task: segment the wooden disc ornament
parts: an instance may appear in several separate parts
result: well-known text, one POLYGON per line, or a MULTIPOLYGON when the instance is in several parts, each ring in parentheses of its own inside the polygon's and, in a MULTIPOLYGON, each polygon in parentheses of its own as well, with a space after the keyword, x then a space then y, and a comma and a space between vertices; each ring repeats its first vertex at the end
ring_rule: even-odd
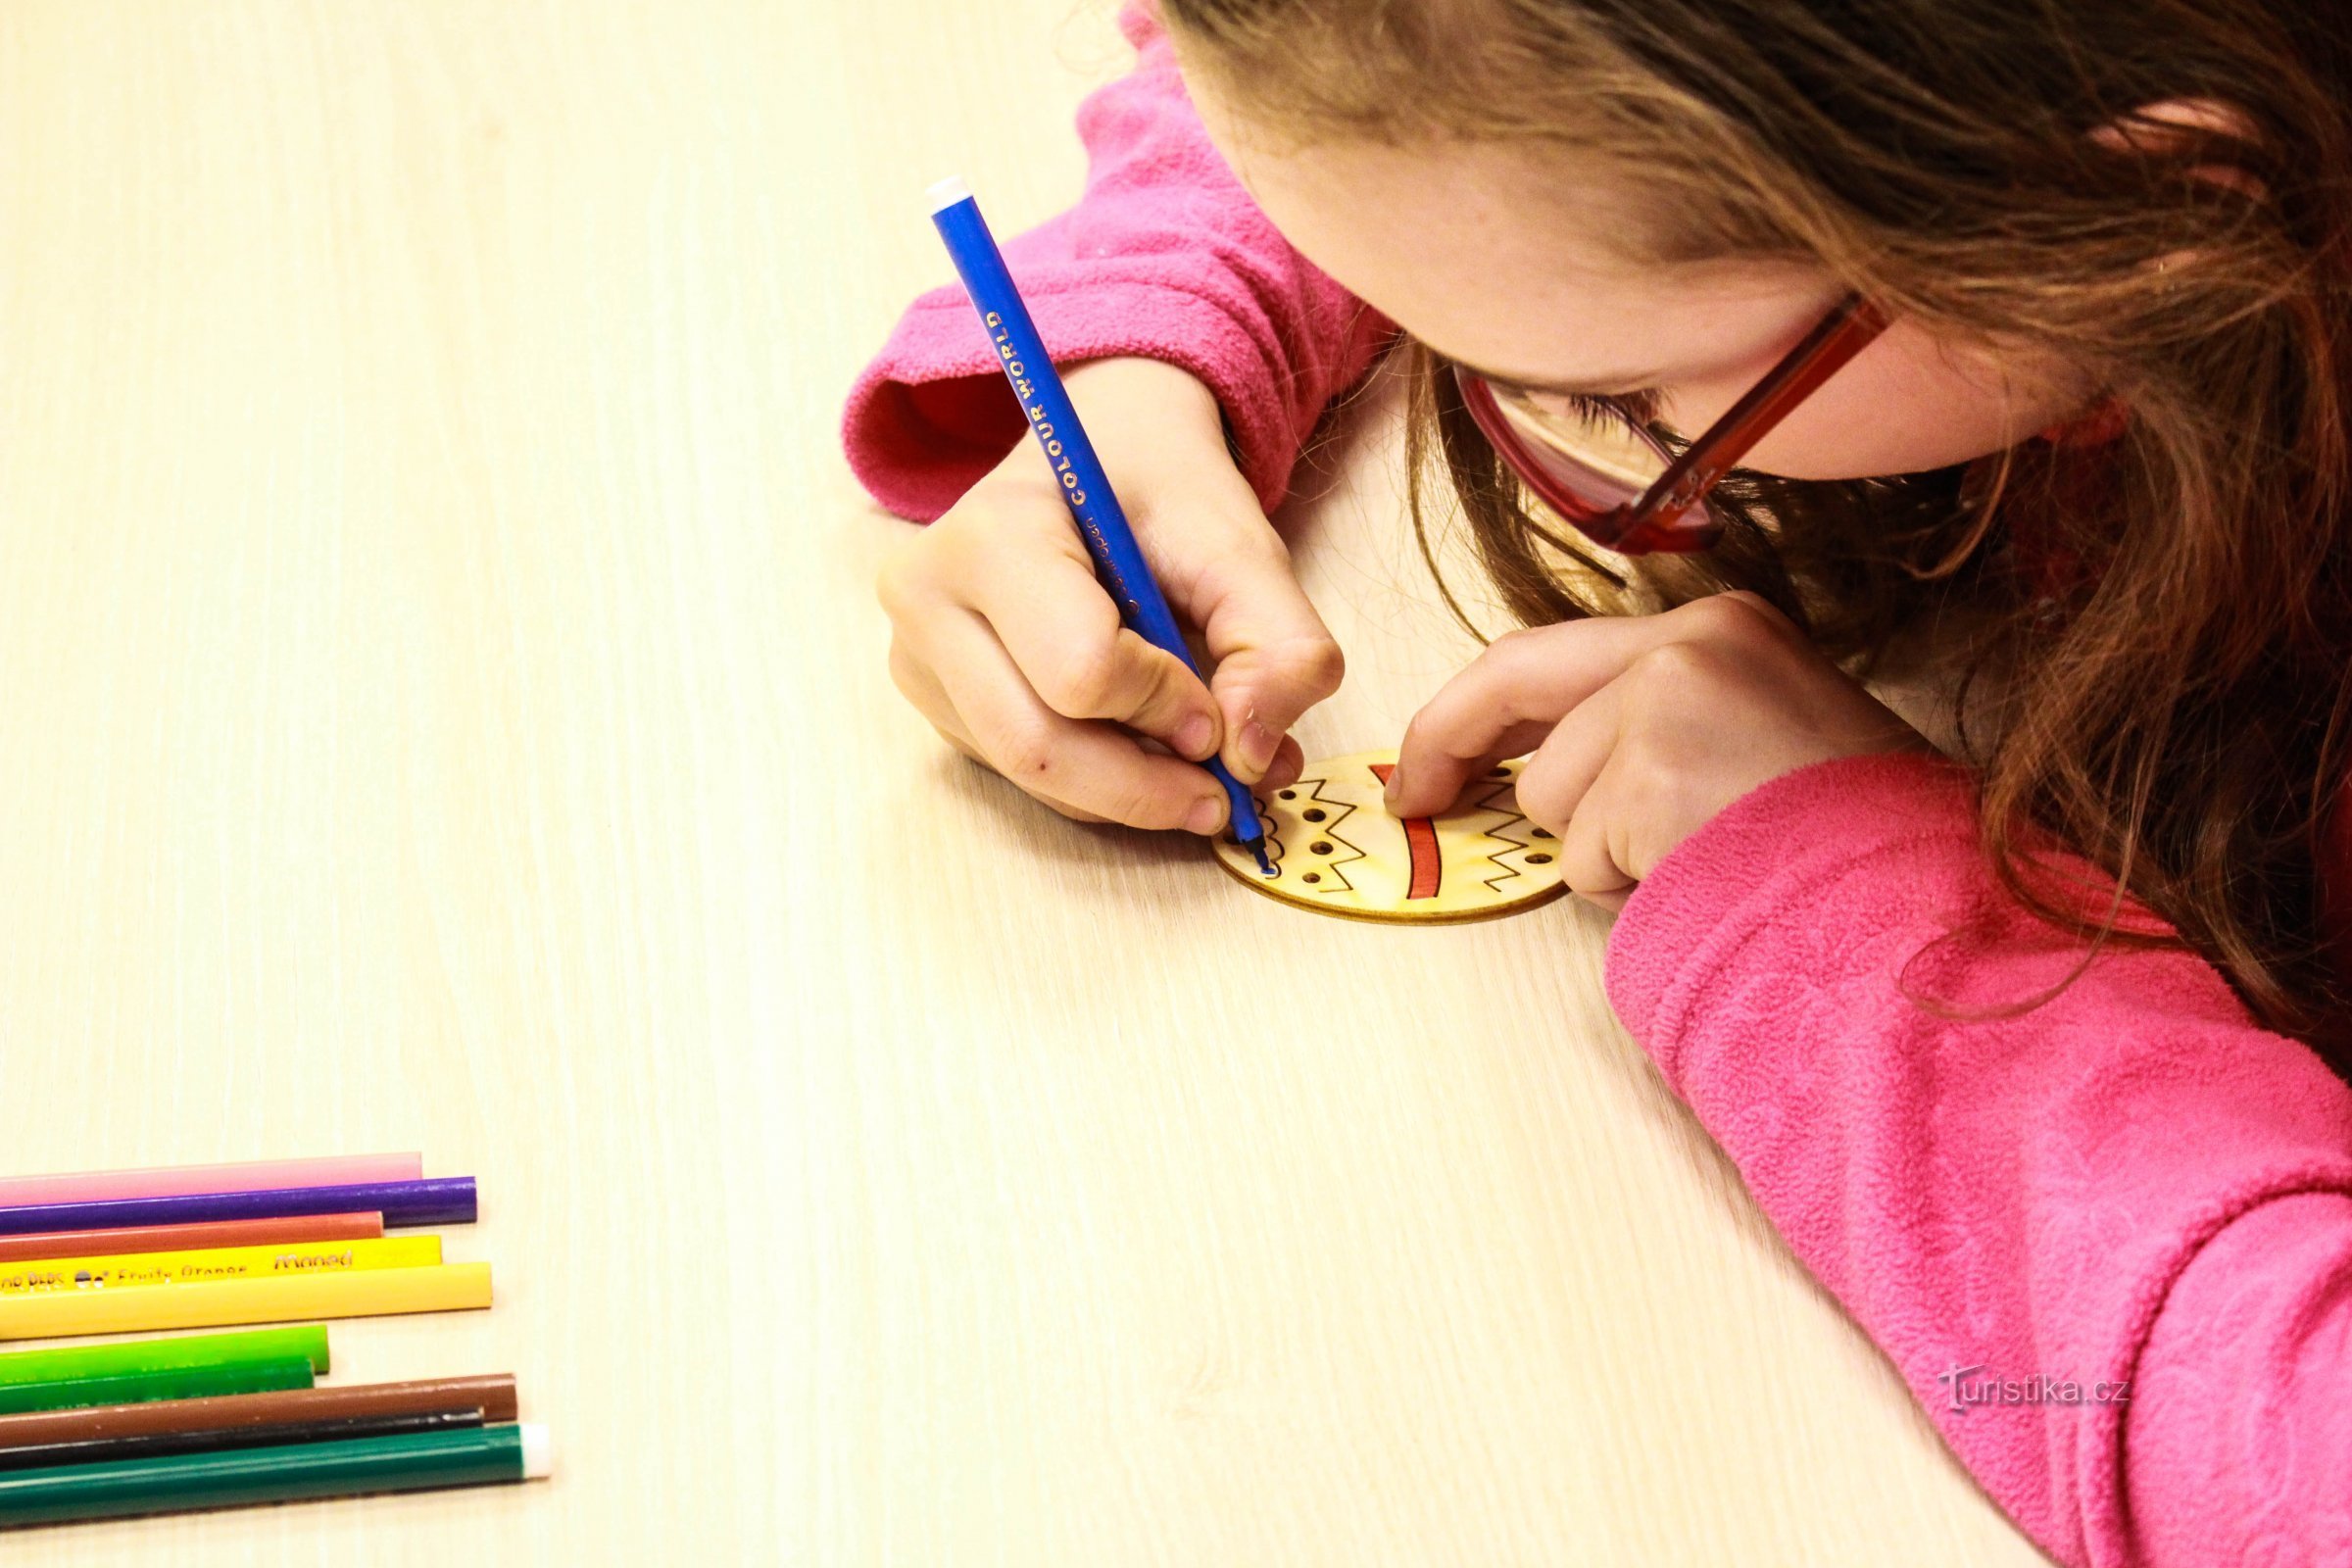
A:
POLYGON ((1239 880, 1269 897, 1330 914, 1369 920, 1419 923, 1460 922, 1503 916, 1545 903, 1563 894, 1554 839, 1519 812, 1514 792, 1520 761, 1503 763, 1468 785, 1453 808, 1439 816, 1399 819, 1388 812, 1382 795, 1397 755, 1392 750, 1360 753, 1310 763, 1295 784, 1257 798, 1276 877, 1265 877, 1250 853, 1225 835, 1214 846, 1220 864, 1239 880))

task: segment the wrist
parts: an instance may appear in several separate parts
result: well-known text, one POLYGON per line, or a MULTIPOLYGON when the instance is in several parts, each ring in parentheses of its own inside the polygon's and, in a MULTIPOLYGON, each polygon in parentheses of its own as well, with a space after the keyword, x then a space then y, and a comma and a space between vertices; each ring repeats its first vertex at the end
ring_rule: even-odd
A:
MULTIPOLYGON (((1121 457, 1131 461, 1165 454, 1191 463, 1209 453, 1232 459, 1223 410, 1211 388, 1189 371, 1166 362, 1139 356, 1116 356, 1073 363, 1060 368, 1071 398, 1098 448, 1118 447, 1121 457)), ((1110 451, 1103 451, 1105 463, 1112 461, 1110 451)))
MULTIPOLYGON (((1172 365, 1138 357, 1115 357, 1057 367, 1091 443, 1135 521, 1137 509, 1150 510, 1149 498, 1166 482, 1197 489, 1207 465, 1221 465, 1238 474, 1217 398, 1201 381, 1172 365)), ((1015 445, 979 484, 990 487, 1059 492, 1032 433, 1024 429, 1015 445)))

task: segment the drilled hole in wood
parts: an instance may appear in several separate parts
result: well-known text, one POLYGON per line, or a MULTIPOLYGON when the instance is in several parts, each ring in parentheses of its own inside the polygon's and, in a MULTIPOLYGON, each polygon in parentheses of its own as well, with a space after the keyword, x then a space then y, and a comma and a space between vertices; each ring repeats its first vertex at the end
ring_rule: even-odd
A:
POLYGON ((1332 851, 1332 845, 1325 841, 1316 841, 1309 846, 1311 853, 1318 855, 1329 855, 1332 851))

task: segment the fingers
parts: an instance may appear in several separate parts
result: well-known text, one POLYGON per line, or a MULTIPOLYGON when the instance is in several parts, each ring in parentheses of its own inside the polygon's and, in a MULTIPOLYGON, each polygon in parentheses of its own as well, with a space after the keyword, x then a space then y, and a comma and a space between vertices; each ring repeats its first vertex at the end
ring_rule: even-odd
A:
POLYGON ((1279 790, 1295 783, 1303 771, 1304 760, 1300 743, 1292 737, 1286 736, 1278 746, 1274 760, 1256 786, 1260 792, 1279 790))
POLYGON ((1192 466, 1178 479, 1143 485, 1144 497, 1176 496, 1178 506, 1130 505, 1147 552, 1181 617, 1199 627, 1222 665, 1216 695, 1183 657, 1155 647, 1123 624, 1054 489, 1011 477, 985 483, 897 553, 876 583, 893 627, 892 677, 946 740, 1065 814, 1143 827, 1221 832, 1229 815, 1226 793, 1195 763, 1223 754, 1239 775, 1258 787, 1295 780, 1304 760, 1286 732, 1304 710, 1339 684, 1340 652, 1289 570, 1288 556, 1236 472, 1224 488, 1192 466))
POLYGON ((1562 716, 1614 680, 1644 656, 1672 643, 1701 641, 1734 649, 1760 649, 1784 636, 1785 621, 1761 599, 1747 593, 1723 593, 1654 615, 1589 618, 1497 637, 1418 711, 1406 730, 1388 793, 1389 808, 1400 815, 1427 815, 1449 808, 1469 779, 1537 744, 1562 716))
MULTIPOLYGON (((993 772, 997 769, 967 733, 943 691, 927 670, 920 667, 894 642, 889 664, 895 684, 931 724, 937 734, 954 749, 969 760, 993 772)), ((1031 795, 1070 819, 1100 824, 1107 819, 1067 803, 1051 799, 1031 791, 1031 795)))
POLYGON ((1220 758, 1244 782, 1262 783, 1285 736, 1306 710, 1339 689, 1346 669, 1342 651, 1301 588, 1271 526, 1259 522, 1263 536, 1211 556, 1206 566, 1170 595, 1181 611, 1200 626, 1214 666, 1210 688, 1224 720, 1220 758))
POLYGON ((987 621, 1026 683, 1052 710, 1067 718, 1112 720, 1161 741, 1182 756, 1198 760, 1213 754, 1224 736, 1219 710, 1203 682, 1183 661, 1122 625, 1117 607, 1102 590, 1082 545, 1066 524, 1048 534, 1042 550, 984 549, 966 552, 960 562, 967 605, 987 621))
POLYGON ((1580 621, 1498 637, 1449 681, 1415 715, 1407 727, 1386 796, 1391 810, 1400 815, 1428 815, 1447 810, 1469 779, 1537 744, 1563 715, 1603 686, 1657 638, 1650 617, 1580 621))
POLYGON ((1054 710, 1028 686, 989 625, 967 611, 935 622, 933 643, 924 661, 948 719, 924 708, 942 733, 1029 793, 1065 813, 1152 829, 1180 828, 1211 835, 1223 828, 1229 811, 1225 794, 1205 771, 1192 762, 1144 750, 1131 735, 1103 721, 1074 719, 1054 710))
POLYGON ((1554 834, 1562 879, 1572 892, 1602 905, 1629 892, 1637 881, 1625 871, 1622 848, 1610 835, 1625 813, 1611 808, 1612 787, 1623 771, 1612 771, 1620 755, 1625 685, 1616 682, 1573 709, 1552 730, 1520 772, 1515 793, 1520 808, 1530 819, 1554 834))

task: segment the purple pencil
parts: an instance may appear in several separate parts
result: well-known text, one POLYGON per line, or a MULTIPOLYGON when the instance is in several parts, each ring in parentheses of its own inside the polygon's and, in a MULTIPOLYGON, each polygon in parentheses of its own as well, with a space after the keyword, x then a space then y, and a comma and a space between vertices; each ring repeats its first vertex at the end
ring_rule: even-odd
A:
POLYGON ((386 1228, 474 1223, 478 1211, 474 1177, 457 1177, 287 1189, 0 1206, 0 1235, 348 1212, 381 1212, 386 1228))

